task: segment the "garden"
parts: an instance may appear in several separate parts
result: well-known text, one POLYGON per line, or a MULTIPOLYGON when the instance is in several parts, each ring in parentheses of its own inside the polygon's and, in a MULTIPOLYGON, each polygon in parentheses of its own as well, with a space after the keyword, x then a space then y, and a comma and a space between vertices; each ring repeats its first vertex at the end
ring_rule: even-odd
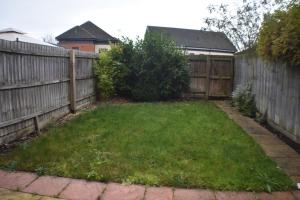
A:
MULTIPOLYGON (((9 152, 0 155, 0 168, 12 170, 19 170, 35 172, 39 175, 51 175, 109 182, 118 182, 126 184, 142 184, 156 186, 169 186, 187 188, 207 188, 220 190, 249 191, 259 191, 288 190, 294 187, 292 181, 263 151, 247 134, 213 103, 208 101, 188 101, 181 98, 183 93, 189 90, 189 80, 186 57, 182 51, 178 49, 173 41, 162 35, 152 35, 146 33, 144 40, 132 41, 124 38, 119 45, 113 45, 111 50, 102 52, 94 67, 101 103, 93 110, 85 111, 74 119, 62 125, 53 124, 43 131, 41 136, 24 142, 9 152), (105 101, 116 96, 128 99, 130 103, 110 103, 105 101)), ((241 97, 241 102, 249 103, 241 97)))
POLYGON ((293 184, 289 177, 282 172, 276 165, 248 135, 224 113, 212 103, 204 101, 183 101, 181 102, 102 104, 92 111, 88 111, 60 127, 52 126, 41 136, 29 142, 25 142, 9 153, 0 156, 0 166, 12 170, 19 170, 32 171, 42 175, 52 175, 102 181, 110 181, 130 184, 133 183, 160 186, 170 186, 188 188, 207 188, 223 190, 236 190, 267 191, 269 187, 273 190, 286 190, 292 188, 293 184))

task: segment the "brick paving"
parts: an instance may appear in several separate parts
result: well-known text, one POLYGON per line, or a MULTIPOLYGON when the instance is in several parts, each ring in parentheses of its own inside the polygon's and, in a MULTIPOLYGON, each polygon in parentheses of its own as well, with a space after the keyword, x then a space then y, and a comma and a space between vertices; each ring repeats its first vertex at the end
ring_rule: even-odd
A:
MULTIPOLYGON (((116 183, 109 183, 91 182, 84 180, 47 176, 38 177, 36 174, 24 172, 7 172, 0 169, 0 200, 53 200, 57 198, 61 199, 76 200, 167 200, 300 200, 300 190, 295 191, 277 192, 270 193, 240 192, 216 191, 204 189, 183 189, 168 187, 151 187, 139 185, 124 185, 116 183), (21 192, 11 190, 20 190, 21 192)), ((242 116, 230 106, 223 102, 216 102, 217 105, 228 114, 230 118, 240 125, 257 143, 261 145, 266 154, 272 158, 295 182, 300 182, 300 155, 263 127, 250 118, 242 116)))
POLYGON ((57 199, 78 200, 160 200, 239 200, 300 200, 300 190, 293 191, 266 193, 244 192, 215 191, 206 189, 184 189, 168 187, 152 187, 140 185, 124 185, 116 183, 104 183, 82 180, 49 176, 43 176, 39 177, 32 173, 22 172, 7 172, 0 169, 0 200, 51 200, 57 199))

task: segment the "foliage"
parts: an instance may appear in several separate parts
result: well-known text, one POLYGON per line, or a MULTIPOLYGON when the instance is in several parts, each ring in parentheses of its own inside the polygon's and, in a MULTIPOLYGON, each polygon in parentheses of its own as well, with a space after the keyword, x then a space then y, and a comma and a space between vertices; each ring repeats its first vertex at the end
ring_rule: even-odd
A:
POLYGON ((233 106, 237 107, 241 113, 242 113, 247 116, 251 117, 255 117, 256 113, 255 99, 252 93, 252 85, 249 83, 244 86, 243 85, 239 85, 235 90, 232 95, 232 102, 233 106))
POLYGON ((114 84, 114 76, 116 72, 114 60, 113 60, 110 52, 108 51, 102 51, 100 54, 99 58, 96 62, 94 66, 94 74, 96 75, 97 81, 97 87, 99 91, 100 95, 103 99, 106 99, 114 95, 115 91, 114 84))
POLYGON ((182 51, 178 49, 173 41, 164 36, 147 33, 145 36, 144 40, 137 40, 135 43, 131 40, 124 38, 120 44, 112 48, 111 50, 100 56, 95 72, 98 78, 98 82, 99 88, 106 97, 111 96, 114 92, 120 96, 130 98, 137 101, 152 101, 173 99, 180 97, 182 93, 188 89, 189 82, 188 73, 186 67, 186 58, 182 51))
POLYGON ((236 8, 230 7, 226 4, 214 5, 210 5, 208 8, 209 12, 212 17, 208 17, 204 19, 206 26, 205 30, 208 30, 224 32, 227 36, 233 43, 238 50, 241 51, 245 50, 254 46, 257 42, 258 33, 265 14, 270 13, 277 9, 283 10, 288 8, 294 5, 299 4, 300 0, 244 0, 239 3, 235 3, 239 5, 236 8))
POLYGON ((300 65, 300 5, 294 5, 286 10, 278 10, 271 14, 266 15, 260 31, 258 45, 258 52, 260 56, 267 59, 272 61, 281 60, 289 63, 295 65, 300 65))
POLYGON ((102 104, 97 109, 85 113, 59 127, 53 127, 46 133, 28 143, 27 149, 20 147, 0 156, 0 167, 5 167, 14 161, 18 163, 17 170, 34 171, 41 166, 46 169, 44 174, 94 180, 144 184, 163 186, 207 188, 223 190, 233 190, 268 191, 270 187, 272 191, 293 189, 293 183, 273 161, 265 155, 261 148, 236 124, 223 112, 212 103, 204 101, 196 102, 112 104, 102 104))
POLYGON ((178 49, 173 41, 163 35, 150 33, 146 33, 144 40, 137 43, 135 48, 136 54, 135 60, 132 66, 133 74, 132 78, 136 81, 132 88, 132 96, 135 100, 146 101, 151 101, 172 99, 180 97, 182 93, 188 89, 189 81, 186 65, 187 65, 185 56, 182 51, 178 49))

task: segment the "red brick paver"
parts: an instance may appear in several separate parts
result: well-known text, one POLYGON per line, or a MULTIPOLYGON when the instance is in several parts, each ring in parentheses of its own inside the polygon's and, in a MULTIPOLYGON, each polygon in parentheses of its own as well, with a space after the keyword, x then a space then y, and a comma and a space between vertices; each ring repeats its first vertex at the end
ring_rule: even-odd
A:
POLYGON ((249 192, 217 192, 215 193, 216 197, 216 200, 233 200, 231 199, 238 200, 253 200, 254 198, 254 197, 253 193, 249 192))
POLYGON ((173 192, 172 188, 164 187, 149 187, 151 188, 147 188, 145 198, 145 200, 172 200, 173 198, 173 192))
POLYGON ((260 193, 256 195, 257 199, 260 200, 295 200, 295 199, 291 193, 289 192, 274 192, 272 193, 260 193))
POLYGON ((174 194, 174 200, 214 200, 215 198, 214 193, 212 191, 208 190, 204 190, 188 189, 175 189, 174 194))
POLYGON ((144 196, 145 191, 145 187, 144 186, 136 185, 132 185, 126 186, 119 184, 113 183, 109 183, 111 184, 108 184, 106 189, 104 193, 101 198, 101 200, 142 200, 144 196))
POLYGON ((44 177, 40 177, 32 183, 29 186, 22 190, 24 192, 32 193, 41 195, 53 197, 58 195, 71 181, 71 179, 67 178, 54 177, 46 176, 42 176, 44 177))
POLYGON ((0 178, 0 187, 15 190, 24 189, 24 188, 36 179, 37 179, 37 175, 33 174, 34 173, 18 172, 11 172, 13 173, 8 173, 0 178))
POLYGON ((72 181, 66 188, 59 196, 59 197, 64 199, 79 200, 96 200, 101 195, 104 190, 106 186, 105 184, 97 182, 88 182, 84 180, 72 180, 72 181))

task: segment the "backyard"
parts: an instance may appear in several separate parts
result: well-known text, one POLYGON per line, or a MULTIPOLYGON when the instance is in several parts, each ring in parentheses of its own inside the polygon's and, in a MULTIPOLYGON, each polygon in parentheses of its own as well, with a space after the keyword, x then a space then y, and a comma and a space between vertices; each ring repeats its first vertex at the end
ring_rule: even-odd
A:
POLYGON ((94 180, 153 185, 195 188, 207 188, 225 190, 249 190, 253 191, 282 190, 292 189, 293 184, 289 177, 282 172, 270 158, 265 155, 260 147, 237 125, 212 103, 204 101, 192 102, 151 103, 101 104, 95 110, 87 111, 63 125, 49 127, 43 135, 33 140, 22 144, 8 153, 0 154, 0 166, 5 169, 16 170, 33 171, 39 174, 45 174, 94 180))

